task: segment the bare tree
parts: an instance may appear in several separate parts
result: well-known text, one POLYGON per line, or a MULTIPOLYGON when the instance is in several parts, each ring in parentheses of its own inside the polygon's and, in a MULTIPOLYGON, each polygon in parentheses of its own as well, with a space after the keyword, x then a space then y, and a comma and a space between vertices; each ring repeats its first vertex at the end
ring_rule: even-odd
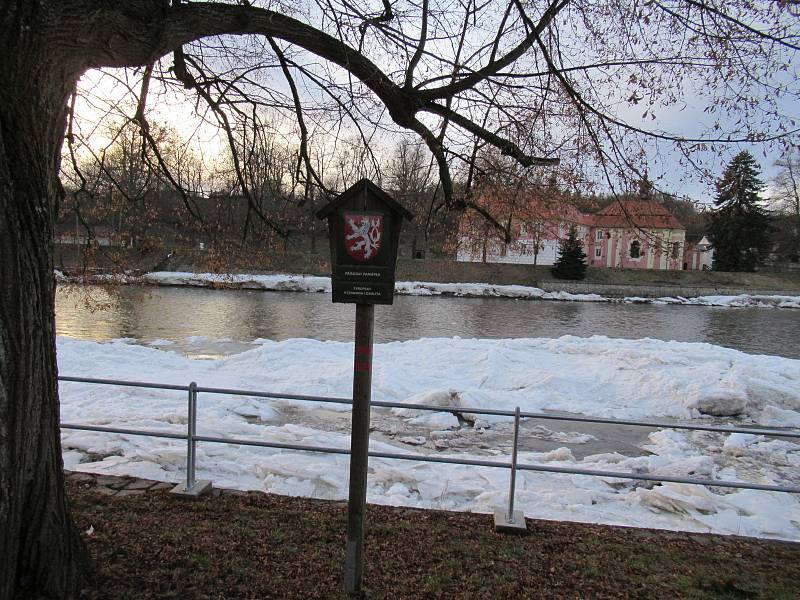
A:
POLYGON ((404 137, 396 146, 386 171, 386 186, 405 207, 417 216, 416 220, 404 227, 406 237, 410 237, 410 250, 412 258, 422 258, 428 256, 429 250, 440 255, 449 235, 449 224, 443 211, 436 211, 437 201, 440 202, 437 171, 435 161, 420 141, 404 137), (431 235, 437 239, 430 240, 431 235))
MULTIPOLYGON (((62 143, 68 130, 70 98, 84 72, 99 67, 138 69, 136 110, 126 115, 137 124, 165 177, 180 188, 166 161, 159 159, 146 116, 150 89, 163 85, 187 94, 229 139, 255 106, 271 106, 296 119, 304 184, 325 185, 315 174, 308 134, 315 126, 335 135, 343 122, 364 144, 363 164, 378 162, 377 150, 388 133, 400 130, 416 133, 436 161, 444 204, 453 207, 469 207, 472 158, 481 146, 492 145, 527 168, 583 158, 607 180, 642 170, 645 140, 674 145, 691 162, 698 147, 736 141, 770 141, 797 133, 780 100, 797 89, 798 20, 780 3, 679 0, 647 2, 569 0, 447 3, 392 1, 353 3, 348 0, 289 2, 216 1, 183 3, 179 0, 1 0, 0 5, 0 331, 0 589, 0 597, 68 597, 75 594, 85 574, 85 554, 71 525, 63 488, 54 334, 53 221, 63 192, 58 178, 62 143), (707 108, 708 128, 669 132, 649 115, 690 102, 707 108), (466 173, 463 185, 453 185, 453 170, 466 173), (315 113, 317 104, 335 112, 315 113)), ((244 177, 244 159, 235 153, 234 168, 251 210, 258 213, 256 200, 244 177)))
POLYGON ((794 216, 800 218, 800 153, 795 152, 776 162, 776 164, 781 170, 775 179, 774 184, 775 193, 772 198, 774 209, 794 216))
POLYGON ((92 145, 80 135, 69 136, 68 151, 61 172, 66 195, 59 208, 56 225, 60 239, 66 231, 72 231, 70 250, 80 249, 79 255, 72 253, 70 268, 75 269, 78 258, 85 267, 102 264, 106 267, 132 268, 138 265, 137 257, 142 258, 150 252, 205 226, 208 220, 196 200, 206 194, 205 188, 212 172, 173 128, 157 122, 150 125, 147 137, 143 136, 140 126, 131 119, 114 119, 102 125, 104 143, 92 145), (166 177, 160 163, 167 165, 174 183, 166 177), (102 244, 97 243, 103 237, 107 238, 102 244))
POLYGON ((778 253, 788 257, 791 261, 796 262, 800 259, 800 154, 793 149, 784 157, 775 163, 781 169, 773 183, 774 194, 772 198, 772 207, 776 212, 776 223, 778 242, 778 253))
POLYGON ((486 262, 490 249, 505 256, 510 244, 516 253, 534 255, 533 265, 537 265, 539 253, 544 247, 544 239, 557 238, 563 222, 573 222, 575 210, 571 199, 566 198, 560 189, 559 179, 569 180, 567 176, 553 168, 544 169, 524 167, 491 149, 485 149, 476 156, 473 166, 476 175, 469 207, 473 210, 464 212, 459 225, 459 251, 476 257, 480 254, 482 262, 486 262))

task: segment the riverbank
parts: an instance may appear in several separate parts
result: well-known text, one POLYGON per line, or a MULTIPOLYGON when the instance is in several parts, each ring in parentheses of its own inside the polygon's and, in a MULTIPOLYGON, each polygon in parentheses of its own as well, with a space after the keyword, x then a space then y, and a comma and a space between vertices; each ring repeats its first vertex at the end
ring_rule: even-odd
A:
MULTIPOLYGON (((734 291, 745 293, 792 291, 800 291, 800 271, 781 273, 760 272, 756 273, 740 273, 708 271, 613 269, 589 267, 585 279, 577 285, 604 286, 623 288, 658 288, 662 287, 711 290, 707 293, 728 293, 734 291)), ((495 285, 520 285, 540 287, 548 291, 558 289, 573 291, 563 287, 567 282, 553 278, 549 266, 514 264, 461 262, 448 259, 413 259, 400 256, 397 261, 397 281, 427 281, 439 283, 487 283, 495 285)), ((251 260, 244 256, 217 256, 207 251, 182 249, 173 253, 159 265, 158 270, 198 272, 208 271, 211 265, 224 272, 265 274, 276 273, 293 273, 311 275, 327 275, 331 272, 328 254, 296 253, 289 252, 251 260)), ((619 295, 644 295, 625 291, 619 295)), ((673 295, 701 295, 697 294, 681 294, 677 292, 673 295)), ((586 289, 575 293, 587 293, 586 289)))
MULTIPOLYGON (((572 294, 595 294, 611 298, 638 297, 694 297, 712 295, 800 295, 800 270, 780 273, 763 272, 753 273, 738 273, 707 271, 671 271, 624 269, 589 268, 583 281, 566 281, 553 279, 549 266, 461 262, 445 259, 415 259, 399 257, 397 263, 396 280, 454 284, 469 283, 506 286, 511 285, 540 288, 546 292, 564 292, 572 294)), ((257 257, 218 254, 208 250, 184 249, 173 251, 161 250, 142 255, 132 250, 122 251, 118 261, 102 263, 108 271, 118 270, 120 265, 128 265, 138 273, 157 271, 200 273, 208 272, 238 275, 271 275, 285 273, 325 277, 331 273, 328 254, 287 252, 257 257)), ((80 256, 65 256, 62 248, 57 263, 71 273, 80 273, 80 256)))
MULTIPOLYGON (((365 586, 372 599, 458 599, 587 597, 600 598, 682 597, 687 598, 794 598, 800 576, 800 544, 741 538, 536 520, 528 520, 529 536, 506 536, 494 533, 491 515, 418 510, 370 505, 367 512, 365 586)), ((92 600, 111 598, 199 598, 327 599, 340 597, 345 544, 346 504, 265 494, 215 490, 215 496, 190 503, 170 497, 156 482, 75 474, 67 476, 67 487, 74 518, 95 565, 94 580, 82 596, 92 600)))
MULTIPOLYGON (((540 287, 515 285, 503 285, 484 283, 441 283, 425 281, 398 281, 395 285, 395 294, 417 296, 446 296, 472 298, 506 298, 530 300, 548 300, 578 302, 619 302, 643 304, 661 304, 730 307, 734 308, 749 307, 787 308, 800 309, 800 292, 779 294, 770 293, 725 295, 721 294, 693 296, 606 296, 596 293, 574 293, 564 289, 549 291, 540 287)), ((188 286, 221 289, 237 289, 323 293, 331 293, 331 281, 329 277, 291 274, 233 274, 178 272, 154 272, 136 276, 117 275, 95 276, 87 282, 130 283, 170 286, 188 286)), ((57 271, 57 276, 61 282, 73 281, 57 271)), ((636 287, 640 292, 664 291, 660 288, 645 290, 636 287)), ((570 287, 568 281, 562 286, 570 287)))

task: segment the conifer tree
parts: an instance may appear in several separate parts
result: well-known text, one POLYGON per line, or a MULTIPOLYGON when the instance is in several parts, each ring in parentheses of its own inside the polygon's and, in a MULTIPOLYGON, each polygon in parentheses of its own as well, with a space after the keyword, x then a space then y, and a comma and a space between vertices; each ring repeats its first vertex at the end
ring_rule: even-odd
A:
POLYGON ((559 242, 559 254, 556 262, 551 271, 554 276, 560 279, 571 279, 575 280, 584 279, 587 266, 585 261, 587 256, 583 250, 583 244, 577 237, 577 233, 575 227, 571 227, 567 238, 559 242))
POLYGON ((712 213, 709 221, 708 236, 714 248, 714 270, 729 271, 754 271, 763 260, 769 250, 771 226, 767 210, 761 206, 759 194, 764 188, 763 182, 759 179, 760 167, 752 155, 747 151, 742 151, 733 158, 720 180, 716 183, 717 195, 715 202, 716 209, 712 213))

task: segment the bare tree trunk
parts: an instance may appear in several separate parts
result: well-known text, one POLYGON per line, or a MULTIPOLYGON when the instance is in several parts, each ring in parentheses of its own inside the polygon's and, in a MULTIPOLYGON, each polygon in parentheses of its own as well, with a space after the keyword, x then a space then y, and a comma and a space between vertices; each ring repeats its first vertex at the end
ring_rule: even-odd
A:
POLYGON ((790 195, 789 205, 790 221, 790 231, 793 241, 792 247, 795 257, 800 256, 800 187, 798 184, 798 174, 796 171, 796 164, 793 164, 791 155, 787 160, 787 168, 790 185, 789 195, 790 195))
POLYGON ((85 575, 87 563, 85 550, 70 520, 66 499, 60 441, 54 318, 53 226, 60 186, 58 179, 61 143, 63 138, 67 98, 73 82, 63 64, 55 65, 56 57, 48 56, 38 34, 17 25, 36 13, 38 3, 20 2, 15 10, 0 2, 0 146, 0 533, 0 598, 66 598, 76 595, 85 575), (20 20, 7 28, 12 14, 20 20))

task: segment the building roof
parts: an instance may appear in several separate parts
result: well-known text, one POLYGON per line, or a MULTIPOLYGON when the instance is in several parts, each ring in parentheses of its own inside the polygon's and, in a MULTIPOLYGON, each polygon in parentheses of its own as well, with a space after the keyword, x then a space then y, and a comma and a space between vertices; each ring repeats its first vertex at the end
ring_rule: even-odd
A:
POLYGON ((684 226, 667 209, 657 202, 649 200, 617 200, 592 216, 590 225, 603 228, 622 228, 633 227, 653 229, 684 229, 684 226))
POLYGON ((563 201, 544 201, 540 199, 528 198, 524 207, 518 208, 517 212, 517 216, 524 220, 541 220, 547 222, 566 222, 572 224, 585 224, 585 215, 578 210, 573 204, 563 201))

